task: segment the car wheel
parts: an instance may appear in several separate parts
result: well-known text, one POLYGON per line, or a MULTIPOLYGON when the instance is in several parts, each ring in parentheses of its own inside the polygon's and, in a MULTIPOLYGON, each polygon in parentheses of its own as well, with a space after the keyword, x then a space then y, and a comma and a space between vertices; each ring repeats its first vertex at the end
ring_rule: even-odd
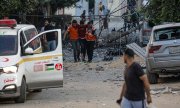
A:
POLYGON ((26 82, 24 78, 23 77, 20 89, 20 96, 17 98, 15 100, 16 103, 24 103, 26 100, 26 82))
POLYGON ((158 75, 154 73, 150 73, 148 72, 147 74, 150 84, 157 84, 158 82, 158 75))

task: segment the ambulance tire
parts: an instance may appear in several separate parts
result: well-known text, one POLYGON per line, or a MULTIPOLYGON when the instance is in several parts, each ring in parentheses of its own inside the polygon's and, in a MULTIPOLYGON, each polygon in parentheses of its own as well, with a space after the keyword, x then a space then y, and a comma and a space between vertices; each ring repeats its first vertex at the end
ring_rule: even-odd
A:
POLYGON ((20 96, 19 97, 15 99, 15 103, 24 103, 26 100, 26 90, 27 88, 25 79, 23 77, 20 89, 20 96))
POLYGON ((42 92, 42 89, 37 89, 32 91, 35 93, 42 92))

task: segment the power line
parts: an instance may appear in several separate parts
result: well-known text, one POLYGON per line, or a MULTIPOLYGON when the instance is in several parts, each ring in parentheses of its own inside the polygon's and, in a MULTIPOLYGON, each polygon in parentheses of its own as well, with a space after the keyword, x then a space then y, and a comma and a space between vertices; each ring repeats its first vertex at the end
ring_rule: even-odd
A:
POLYGON ((112 13, 114 11, 122 5, 126 0, 125 0, 121 2, 117 7, 112 10, 112 13))

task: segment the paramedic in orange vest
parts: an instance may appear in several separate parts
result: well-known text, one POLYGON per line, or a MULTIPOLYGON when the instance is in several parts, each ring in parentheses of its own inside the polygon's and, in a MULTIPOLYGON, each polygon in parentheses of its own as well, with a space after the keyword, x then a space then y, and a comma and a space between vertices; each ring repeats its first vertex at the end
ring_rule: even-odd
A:
POLYGON ((78 30, 78 25, 76 20, 73 20, 71 25, 69 26, 67 30, 64 34, 64 41, 66 38, 66 36, 69 32, 70 36, 70 39, 73 51, 74 55, 74 62, 76 62, 80 61, 80 56, 79 58, 80 54, 80 47, 78 39, 79 39, 78 30))
POLYGON ((96 39, 95 30, 92 24, 92 22, 88 22, 87 30, 86 35, 87 47, 86 45, 87 48, 88 62, 92 62, 93 56, 94 47, 96 39))

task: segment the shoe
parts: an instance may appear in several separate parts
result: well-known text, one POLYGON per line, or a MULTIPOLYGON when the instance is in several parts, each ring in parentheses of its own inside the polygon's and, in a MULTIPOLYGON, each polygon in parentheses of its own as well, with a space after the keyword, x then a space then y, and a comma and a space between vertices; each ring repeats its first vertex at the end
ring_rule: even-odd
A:
POLYGON ((78 60, 74 60, 74 63, 78 62, 76 61, 78 60))
POLYGON ((88 60, 88 63, 92 63, 92 60, 88 60))

